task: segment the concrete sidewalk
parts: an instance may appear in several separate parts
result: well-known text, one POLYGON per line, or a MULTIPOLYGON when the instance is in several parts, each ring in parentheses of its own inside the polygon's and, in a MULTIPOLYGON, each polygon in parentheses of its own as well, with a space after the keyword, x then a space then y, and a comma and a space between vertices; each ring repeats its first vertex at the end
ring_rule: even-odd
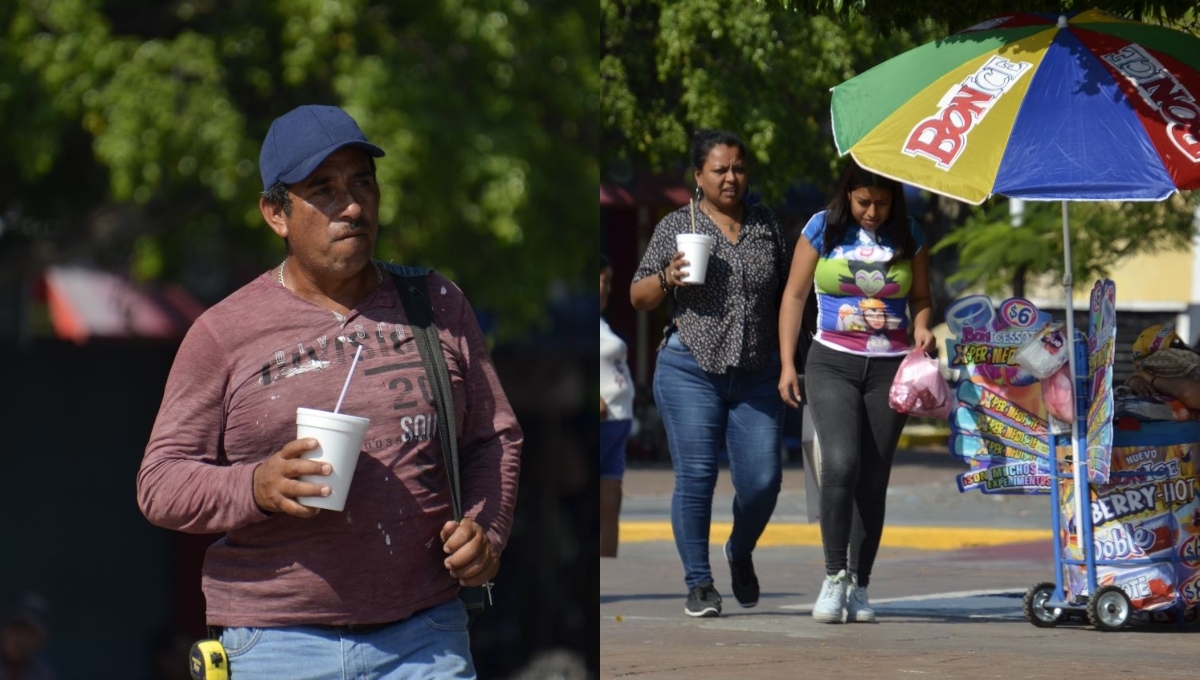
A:
MULTIPOLYGON (((728 568, 720 552, 733 493, 724 469, 717 489, 711 562, 717 587, 725 598, 722 617, 696 620, 683 614, 685 591, 679 559, 669 534, 623 535, 619 558, 601 560, 600 607, 601 677, 814 679, 825 678, 1036 678, 1073 677, 1194 678, 1200 628, 1163 625, 1105 634, 1077 621, 1051 628, 1034 628, 1022 615, 1022 595, 1032 584, 1054 581, 1054 550, 1049 531, 1049 498, 958 493, 953 477, 966 466, 937 450, 899 453, 889 496, 889 528, 872 577, 871 598, 881 621, 877 624, 830 625, 813 622, 809 613, 824 574, 820 543, 805 539, 800 527, 816 528, 805 517, 803 469, 789 466, 773 525, 795 528, 795 533, 754 552, 763 595, 756 609, 740 609, 730 592, 728 568), (954 531, 981 537, 1014 530, 1019 540, 946 546, 933 541, 954 531)), ((672 473, 666 468, 633 468, 626 473, 623 521, 668 526, 672 473)))
MULTIPOLYGON (((955 476, 967 470, 966 464, 941 449, 929 447, 898 450, 888 493, 888 529, 884 537, 885 545, 938 548, 963 547, 1035 540, 1048 537, 1051 518, 1049 496, 987 495, 975 492, 963 494, 957 490, 955 476), (934 529, 941 527, 949 533, 965 534, 976 531, 980 541, 958 540, 943 543, 934 529)), ((672 540, 669 517, 674 478, 670 465, 630 467, 623 482, 622 541, 672 540)), ((807 471, 799 464, 785 465, 781 492, 763 545, 820 545, 819 529, 808 517, 805 477, 807 471)), ((727 468, 721 469, 714 494, 713 522, 718 524, 731 522, 734 493, 727 468)))

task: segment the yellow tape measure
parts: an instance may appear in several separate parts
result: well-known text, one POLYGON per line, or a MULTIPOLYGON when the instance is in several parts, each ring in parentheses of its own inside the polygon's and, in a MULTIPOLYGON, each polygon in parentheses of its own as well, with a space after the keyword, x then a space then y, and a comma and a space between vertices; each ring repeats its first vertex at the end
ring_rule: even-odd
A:
POLYGON ((199 641, 193 644, 189 656, 190 673, 193 680, 229 680, 228 658, 222 644, 217 640, 208 639, 199 641))

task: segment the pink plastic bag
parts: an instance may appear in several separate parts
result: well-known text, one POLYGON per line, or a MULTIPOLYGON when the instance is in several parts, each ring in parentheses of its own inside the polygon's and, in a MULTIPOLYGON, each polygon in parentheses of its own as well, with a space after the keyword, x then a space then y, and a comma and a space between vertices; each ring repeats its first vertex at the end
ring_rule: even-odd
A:
POLYGON ((1058 420, 1069 423, 1073 419, 1072 408, 1071 377, 1069 365, 1064 363, 1055 373, 1041 381, 1042 397, 1049 413, 1058 420))
POLYGON ((953 406, 953 401, 950 390, 940 373, 937 360, 928 355, 924 350, 918 348, 912 350, 902 361, 889 390, 889 401, 892 408, 898 412, 920 417, 947 418, 953 406))

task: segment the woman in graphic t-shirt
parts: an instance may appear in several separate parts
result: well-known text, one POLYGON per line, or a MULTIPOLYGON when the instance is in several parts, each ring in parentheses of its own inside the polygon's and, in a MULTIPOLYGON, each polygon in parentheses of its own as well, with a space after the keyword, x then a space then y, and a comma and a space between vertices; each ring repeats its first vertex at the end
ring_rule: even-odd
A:
POLYGON ((893 456, 907 416, 890 409, 888 392, 900 363, 912 344, 931 351, 936 342, 929 328, 931 304, 928 276, 929 259, 921 228, 907 213, 900 183, 866 171, 851 162, 826 210, 812 216, 797 242, 778 318, 781 359, 780 396, 789 406, 798 407, 801 397, 794 362, 802 314, 811 289, 815 284, 819 326, 805 366, 806 398, 821 451, 820 520, 827 575, 811 615, 820 622, 871 622, 876 618, 865 594, 883 530, 887 489, 893 456))

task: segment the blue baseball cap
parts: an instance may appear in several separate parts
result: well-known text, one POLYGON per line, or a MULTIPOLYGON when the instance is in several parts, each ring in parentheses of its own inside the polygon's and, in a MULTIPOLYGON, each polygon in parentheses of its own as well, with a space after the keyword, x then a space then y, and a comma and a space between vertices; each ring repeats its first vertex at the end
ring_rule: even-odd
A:
POLYGON ((353 118, 339 107, 318 105, 302 105, 275 119, 271 125, 262 146, 259 163, 264 191, 278 182, 290 184, 300 181, 307 177, 333 152, 345 146, 353 146, 361 148, 374 157, 383 157, 385 153, 381 148, 369 142, 353 118))

